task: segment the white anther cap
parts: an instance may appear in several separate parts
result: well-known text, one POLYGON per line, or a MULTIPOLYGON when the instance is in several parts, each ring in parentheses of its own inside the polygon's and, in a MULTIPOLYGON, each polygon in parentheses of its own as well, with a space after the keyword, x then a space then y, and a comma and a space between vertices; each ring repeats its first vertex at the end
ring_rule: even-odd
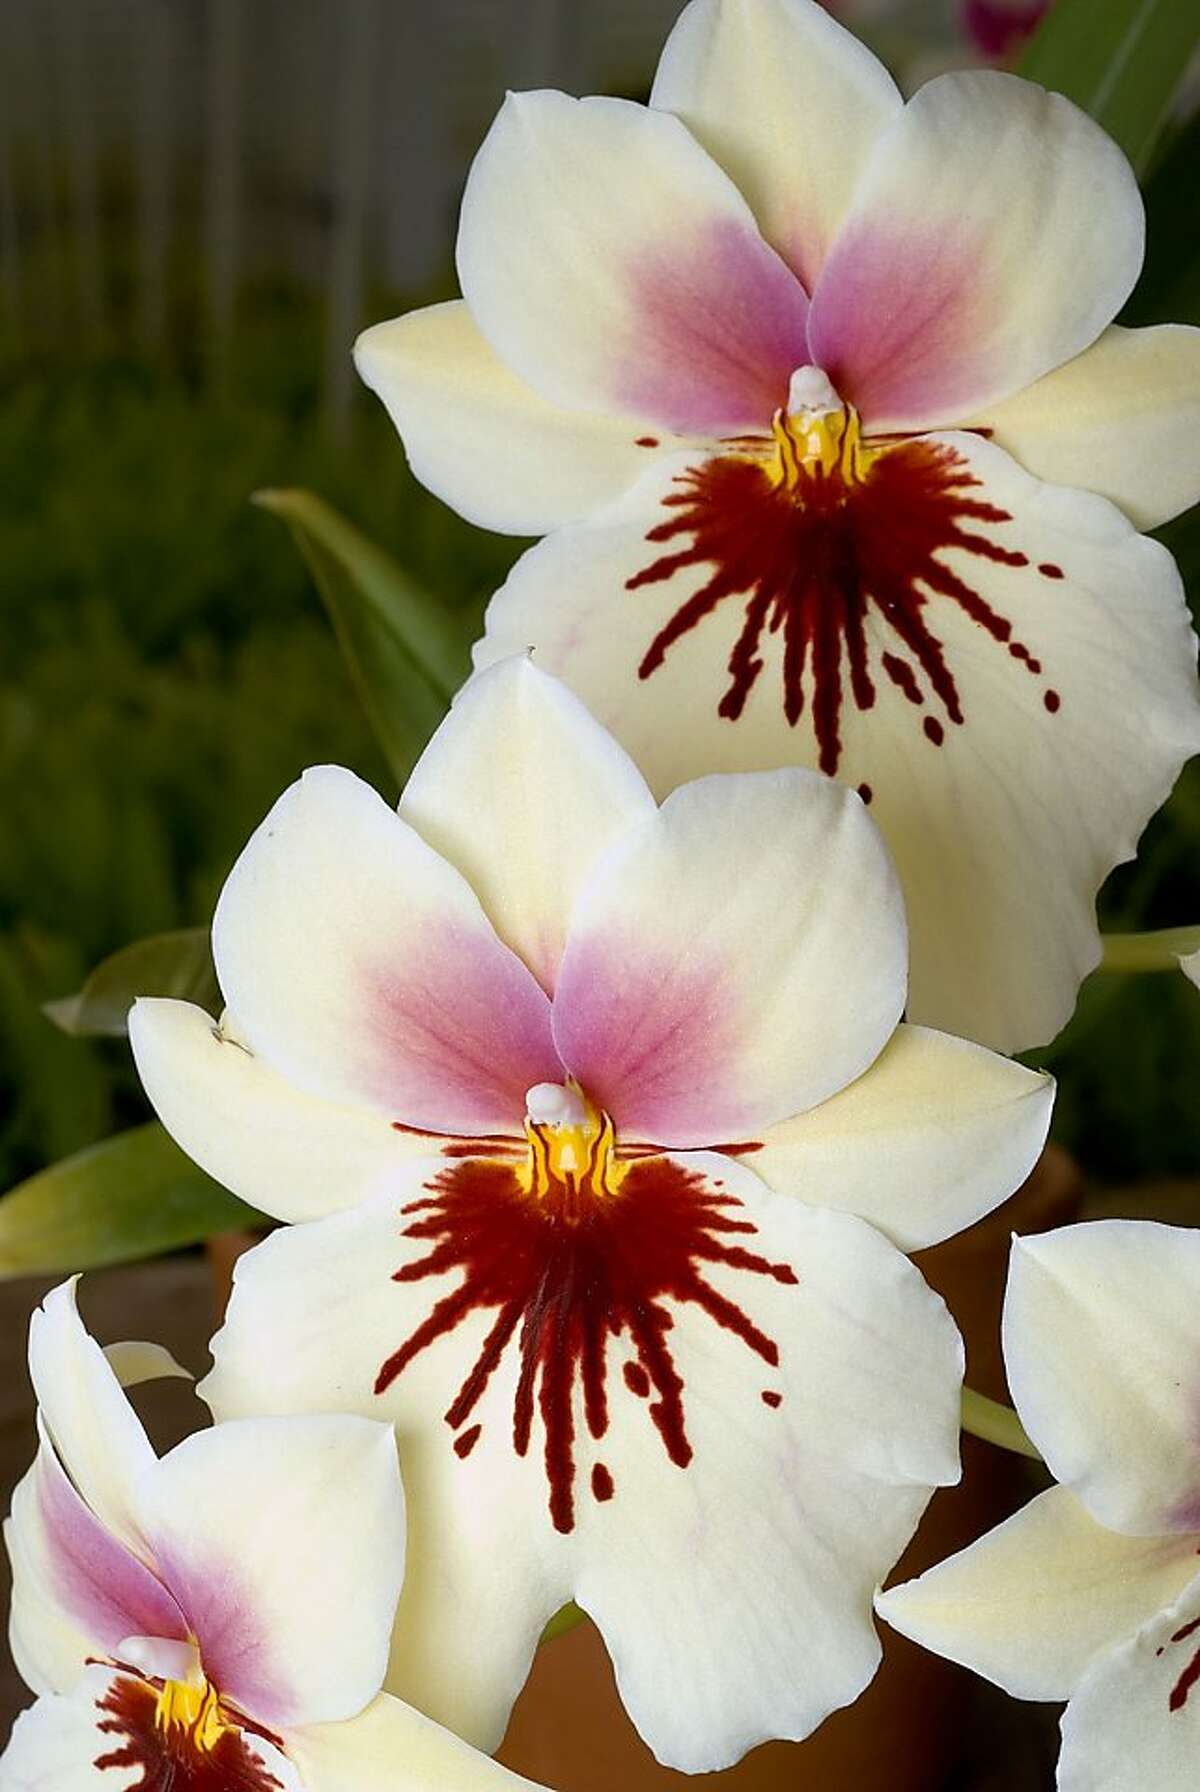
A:
POLYGON ((534 1124, 558 1127, 578 1127, 585 1124, 587 1116, 584 1104, 577 1092, 561 1084, 541 1083, 529 1088, 525 1098, 528 1119, 534 1124))

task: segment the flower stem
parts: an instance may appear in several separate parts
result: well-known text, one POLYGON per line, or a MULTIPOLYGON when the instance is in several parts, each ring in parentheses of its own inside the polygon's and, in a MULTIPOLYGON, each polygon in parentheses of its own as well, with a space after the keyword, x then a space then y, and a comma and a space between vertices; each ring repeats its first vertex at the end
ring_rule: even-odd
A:
POLYGON ((1115 933, 1102 936, 1103 954, 1099 969, 1108 972, 1145 972, 1178 969, 1179 957, 1200 950, 1200 925, 1140 933, 1115 933))
POLYGON ((1017 1415, 1011 1408, 964 1386, 962 1391, 961 1422, 964 1431, 983 1440, 1036 1460, 1041 1460, 1040 1454, 1027 1435, 1017 1415))
POLYGON ((583 1618, 585 1613, 572 1602, 563 1607, 547 1622, 540 1639, 541 1644, 546 1643, 574 1628, 583 1618))

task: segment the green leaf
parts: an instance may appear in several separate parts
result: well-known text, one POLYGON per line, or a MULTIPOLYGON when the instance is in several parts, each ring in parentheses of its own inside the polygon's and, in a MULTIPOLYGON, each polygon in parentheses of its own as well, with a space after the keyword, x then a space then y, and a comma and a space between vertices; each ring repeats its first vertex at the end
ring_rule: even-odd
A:
POLYGON ((157 1123, 149 1123, 91 1146, 33 1176, 0 1199, 0 1277, 67 1272, 154 1256, 200 1241, 215 1232, 263 1224, 261 1216, 211 1180, 186 1157, 157 1123))
POLYGON ((129 1008, 138 996, 164 996, 188 1000, 216 1013, 221 1000, 211 954, 209 929, 191 928, 153 935, 122 948, 101 962, 89 975, 79 992, 44 1005, 44 1013, 63 1031, 73 1036, 125 1036, 129 1008))
POLYGON ((403 780, 471 668, 467 638, 454 613, 421 588, 390 555, 315 494, 299 490, 267 490, 256 493, 253 502, 288 523, 323 597, 360 699, 395 776, 403 780))
POLYGON ((1056 0, 1026 49, 1017 69, 1020 74, 1068 97, 1091 115, 1120 144, 1139 174, 1147 167, 1170 113, 1172 101, 1200 38, 1200 10, 1189 0, 1073 0, 1056 0))

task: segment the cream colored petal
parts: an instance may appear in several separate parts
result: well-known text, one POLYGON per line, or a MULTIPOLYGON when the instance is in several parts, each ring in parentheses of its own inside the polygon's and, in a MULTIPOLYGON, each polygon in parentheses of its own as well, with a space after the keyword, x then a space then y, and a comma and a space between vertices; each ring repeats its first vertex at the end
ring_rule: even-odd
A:
POLYGON ((1089 348, 1023 390, 975 415, 966 427, 985 429, 1031 473, 1052 483, 1094 490, 1117 504, 1140 530, 1154 529, 1200 499, 1200 329, 1178 324, 1135 330, 1112 326, 1089 348))

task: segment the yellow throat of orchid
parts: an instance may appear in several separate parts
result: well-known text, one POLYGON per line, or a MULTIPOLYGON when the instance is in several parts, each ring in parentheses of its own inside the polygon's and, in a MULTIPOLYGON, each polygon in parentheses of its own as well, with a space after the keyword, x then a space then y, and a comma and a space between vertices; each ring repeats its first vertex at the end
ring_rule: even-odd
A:
POLYGON ((616 1195, 628 1169, 615 1158, 615 1130, 609 1115, 596 1107, 572 1080, 566 1084, 539 1083, 527 1092, 525 1130, 530 1152, 520 1178, 527 1192, 538 1199, 578 1195, 600 1198, 616 1195))
POLYGON ((787 405, 777 410, 772 420, 772 446, 768 453, 766 469, 771 485, 788 493, 796 490, 803 481, 817 476, 838 477, 846 485, 862 484, 882 451, 864 441, 858 412, 842 402, 822 369, 805 366, 792 375, 787 405))
POLYGON ((165 1681, 158 1696, 155 1717, 156 1727, 164 1733, 173 1729, 186 1731, 193 1745, 201 1752, 211 1752, 230 1727, 225 1721, 217 1693, 207 1680, 202 1677, 198 1679, 165 1681))

